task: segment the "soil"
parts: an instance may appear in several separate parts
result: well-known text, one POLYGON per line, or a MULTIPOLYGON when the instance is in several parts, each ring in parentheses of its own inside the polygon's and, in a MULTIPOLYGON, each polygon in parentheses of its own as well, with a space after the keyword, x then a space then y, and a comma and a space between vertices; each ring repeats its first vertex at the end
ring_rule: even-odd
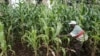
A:
POLYGON ((34 53, 31 51, 33 51, 30 47, 29 49, 26 43, 24 44, 21 43, 21 39, 19 38, 15 38, 14 43, 15 41, 13 48, 12 48, 15 53, 14 55, 11 51, 8 51, 8 56, 33 56, 34 53))
MULTIPOLYGON (((15 45, 13 47, 14 52, 15 50, 15 55, 11 52, 9 50, 8 52, 8 56, 30 56, 34 56, 34 52, 33 52, 32 48, 27 47, 27 44, 26 43, 24 44, 21 43, 21 40, 17 40, 19 39, 15 40, 15 45)), ((93 47, 90 45, 93 45, 93 43, 90 44, 88 40, 86 43, 85 41, 83 48, 85 48, 85 49, 81 54, 81 56, 91 56, 92 50, 93 47)), ((45 46, 41 46, 38 51, 38 56, 47 56, 47 47, 45 46)), ((66 52, 68 55, 69 56, 69 55, 74 56, 75 56, 73 52, 70 52, 66 51, 66 52)), ((100 51, 99 51, 100 49, 96 51, 99 52, 95 54, 95 56, 100 56, 100 51)), ((62 51, 57 54, 55 55, 58 56, 63 56, 62 51)), ((48 56, 53 56, 51 53, 51 51, 49 51, 48 54, 48 56)), ((99 46, 99 45, 98 44, 98 46, 99 46)))

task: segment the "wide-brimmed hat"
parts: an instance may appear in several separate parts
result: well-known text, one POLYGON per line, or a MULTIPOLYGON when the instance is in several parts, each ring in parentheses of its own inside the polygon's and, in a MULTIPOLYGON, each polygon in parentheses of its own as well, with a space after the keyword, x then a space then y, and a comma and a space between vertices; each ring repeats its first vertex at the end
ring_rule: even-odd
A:
POLYGON ((77 24, 76 21, 72 21, 68 24, 77 24))

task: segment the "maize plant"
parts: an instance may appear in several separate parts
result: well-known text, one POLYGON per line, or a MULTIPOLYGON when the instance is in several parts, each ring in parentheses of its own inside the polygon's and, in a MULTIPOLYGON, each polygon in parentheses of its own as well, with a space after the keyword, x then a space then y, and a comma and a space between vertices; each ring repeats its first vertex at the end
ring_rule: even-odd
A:
POLYGON ((4 34, 4 26, 0 21, 0 49, 1 51, 0 56, 7 56, 7 47, 4 34))
POLYGON ((61 56, 65 56, 70 53, 68 53, 66 47, 71 47, 70 44, 71 39, 65 36, 61 38, 60 38, 56 35, 65 34, 65 35, 67 34, 72 30, 69 25, 68 26, 69 21, 73 20, 77 21, 80 26, 84 29, 89 36, 89 40, 86 43, 87 53, 83 52, 86 54, 84 55, 96 56, 100 56, 100 44, 99 46, 100 40, 100 11, 99 0, 94 0, 90 3, 86 3, 85 0, 83 2, 83 0, 77 3, 77 2, 70 0, 62 0, 62 2, 59 0, 52 0, 52 9, 50 9, 41 3, 42 4, 36 4, 36 5, 25 3, 19 3, 19 7, 13 8, 11 6, 3 5, 5 4, 0 4, 0 40, 0 50, 2 50, 0 53, 1 56, 21 56, 25 55, 26 56, 61 56), (71 5, 68 4, 70 3, 66 1, 69 1, 73 4, 71 5), (10 50, 11 52, 11 53, 9 52, 10 50), (8 47, 9 49, 6 48, 8 47), (13 53, 14 55, 11 54, 13 53), (2 22, 4 23, 1 23, 2 22))

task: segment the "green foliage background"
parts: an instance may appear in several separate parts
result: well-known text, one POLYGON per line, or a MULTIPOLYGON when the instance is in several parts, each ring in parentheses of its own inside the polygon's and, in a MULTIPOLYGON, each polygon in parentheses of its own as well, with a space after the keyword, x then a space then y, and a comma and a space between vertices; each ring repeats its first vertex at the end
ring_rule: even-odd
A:
MULTIPOLYGON (((42 39, 45 44, 46 45, 48 46, 50 41, 54 41, 54 42, 56 45, 56 47, 54 47, 57 53, 58 50, 59 52, 59 48, 62 48, 62 51, 63 49, 64 51, 63 46, 62 46, 58 44, 63 44, 61 40, 62 39, 60 39, 56 36, 60 34, 65 34, 69 33, 71 29, 70 28, 68 24, 71 20, 76 20, 81 27, 88 33, 89 37, 89 39, 94 39, 94 46, 96 45, 97 48, 100 48, 97 46, 100 42, 100 6, 96 4, 92 4, 78 3, 73 3, 72 6, 71 6, 67 4, 63 4, 60 2, 56 2, 52 8, 52 9, 47 8, 46 6, 41 4, 39 5, 25 4, 27 3, 25 3, 19 5, 21 6, 15 9, 12 8, 8 6, 4 5, 0 6, 0 12, 4 15, 0 16, 0 21, 1 19, 2 24, 5 24, 4 25, 4 29, 1 29, 2 26, 1 26, 0 25, 0 31, 4 31, 5 37, 7 39, 5 39, 7 43, 4 43, 8 46, 10 45, 13 49, 13 47, 15 43, 16 45, 15 40, 21 40, 21 43, 23 43, 27 42, 29 47, 31 46, 35 52, 35 55, 37 56, 37 51, 40 46, 41 46, 40 43, 41 43, 40 39, 42 39)), ((66 36, 64 39, 69 40, 66 36)), ((1 38, 5 38, 3 37, 1 37, 1 34, 0 36, 1 38)), ((0 43, 2 43, 1 41, 0 43)), ((66 43, 68 43, 67 41, 66 43)))

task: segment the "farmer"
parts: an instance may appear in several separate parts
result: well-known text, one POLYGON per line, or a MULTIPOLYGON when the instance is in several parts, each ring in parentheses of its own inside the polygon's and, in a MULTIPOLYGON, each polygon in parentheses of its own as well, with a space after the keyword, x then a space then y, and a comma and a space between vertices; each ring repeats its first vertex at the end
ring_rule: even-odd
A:
POLYGON ((78 25, 77 25, 76 21, 71 21, 69 24, 71 28, 72 26, 73 30, 66 36, 70 36, 81 42, 81 43, 87 40, 88 38, 88 37, 82 28, 78 25))
POLYGON ((73 38, 73 39, 70 45, 72 48, 73 49, 75 50, 75 55, 73 56, 77 55, 75 56, 80 56, 80 50, 82 46, 82 43, 87 40, 88 40, 88 37, 84 30, 78 25, 77 25, 76 21, 71 21, 69 24, 72 29, 72 31, 68 34, 66 35, 69 37, 73 38))

